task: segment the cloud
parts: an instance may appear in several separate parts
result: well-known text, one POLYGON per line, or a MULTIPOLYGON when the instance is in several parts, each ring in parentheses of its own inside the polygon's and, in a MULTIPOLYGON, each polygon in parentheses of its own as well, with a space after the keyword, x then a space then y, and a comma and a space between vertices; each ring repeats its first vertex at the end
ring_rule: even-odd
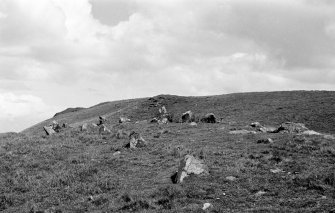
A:
POLYGON ((305 89, 323 89, 334 90, 335 80, 334 72, 335 64, 335 11, 334 2, 327 0, 298 0, 294 1, 258 0, 213 0, 209 1, 197 0, 66 0, 36 0, 32 3, 24 0, 0 0, 0 63, 1 93, 39 97, 46 106, 54 106, 58 109, 73 106, 89 106, 103 101, 147 96, 165 93, 184 95, 207 95, 247 91, 305 89))
POLYGON ((37 123, 48 116, 52 116, 52 112, 56 109, 53 107, 51 107, 44 103, 42 99, 38 97, 31 95, 17 95, 13 93, 7 93, 0 93, 0 112, 1 110, 0 118, 1 122, 0 123, 0 128, 1 132, 10 131, 20 131, 24 128, 37 123))

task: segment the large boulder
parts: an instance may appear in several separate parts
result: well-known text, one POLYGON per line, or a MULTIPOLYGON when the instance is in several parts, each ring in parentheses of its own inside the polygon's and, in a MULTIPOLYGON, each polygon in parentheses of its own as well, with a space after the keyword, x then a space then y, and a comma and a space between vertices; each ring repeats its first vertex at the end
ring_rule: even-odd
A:
POLYGON ((56 133, 52 127, 53 126, 45 126, 43 127, 47 135, 51 135, 56 133))
POLYGON ((188 111, 182 114, 182 121, 183 123, 188 122, 192 122, 194 119, 193 113, 190 111, 188 111))
POLYGON ((180 162, 175 182, 178 183, 179 183, 183 182, 184 178, 192 174, 198 175, 203 174, 208 174, 208 168, 203 162, 203 161, 198 159, 191 155, 186 155, 180 162))
POLYGON ((282 124, 281 125, 278 129, 273 132, 276 133, 283 132, 286 133, 302 133, 309 130, 304 124, 300 123, 288 122, 286 122, 282 124))
POLYGON ((134 131, 132 131, 129 136, 129 144, 126 146, 129 148, 139 148, 147 146, 147 142, 144 140, 140 134, 134 131))
POLYGON ((201 120, 201 122, 206 123, 216 123, 216 118, 214 114, 213 113, 209 113, 205 115, 201 120))

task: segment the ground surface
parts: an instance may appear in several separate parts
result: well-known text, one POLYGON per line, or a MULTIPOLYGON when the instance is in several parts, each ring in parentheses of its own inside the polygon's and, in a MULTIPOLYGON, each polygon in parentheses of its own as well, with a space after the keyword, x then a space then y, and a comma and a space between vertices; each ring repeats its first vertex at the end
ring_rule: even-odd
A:
POLYGON ((263 133, 239 135, 228 134, 231 129, 252 129, 248 126, 251 122, 258 121, 265 125, 277 126, 286 121, 305 123, 308 128, 322 133, 335 134, 335 92, 299 92, 248 93, 206 97, 185 97, 161 95, 157 97, 105 103, 86 109, 62 114, 53 118, 60 122, 68 122, 72 128, 68 128, 55 135, 45 136, 42 126, 50 123, 52 119, 36 125, 20 133, 0 134, 0 211, 7 212, 174 212, 205 212, 201 208, 205 202, 213 205, 207 212, 335 212, 335 139, 320 136, 274 133, 263 133), (170 178, 178 168, 179 161, 184 154, 192 154, 203 159, 209 169, 209 175, 197 176, 189 176, 182 184, 173 184, 170 178), (195 127, 185 123, 177 123, 180 119, 181 113, 189 110, 195 111, 196 119, 211 111, 223 122, 216 124, 208 124, 200 123, 195 127), (119 138, 115 135, 119 130, 140 132, 149 143, 147 147, 134 150, 124 148, 128 138, 119 138), (174 123, 161 125, 142 122, 135 124, 135 121, 148 120, 158 114, 158 108, 163 104, 173 116, 174 123), (97 115, 105 115, 108 119, 107 126, 111 129, 111 133, 99 134, 97 129, 91 128, 84 132, 79 131, 78 126, 83 123, 97 123, 97 115), (118 116, 126 116, 133 120, 129 123, 118 124, 118 116), (271 144, 256 143, 260 139, 270 138, 275 142, 271 144), (234 181, 226 179, 229 175, 235 177, 234 181), (115 154, 118 150, 122 154, 115 154))

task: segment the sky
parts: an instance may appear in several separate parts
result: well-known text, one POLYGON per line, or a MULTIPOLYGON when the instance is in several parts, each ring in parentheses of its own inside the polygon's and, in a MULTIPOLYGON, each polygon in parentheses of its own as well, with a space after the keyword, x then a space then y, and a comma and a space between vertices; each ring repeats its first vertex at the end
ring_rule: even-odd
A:
POLYGON ((238 92, 294 90, 335 90, 335 1, 327 0, 167 0, 0 0, 0 132, 20 131, 32 125, 51 117, 57 112, 70 107, 88 107, 101 102, 166 94, 191 96, 224 94, 238 92))

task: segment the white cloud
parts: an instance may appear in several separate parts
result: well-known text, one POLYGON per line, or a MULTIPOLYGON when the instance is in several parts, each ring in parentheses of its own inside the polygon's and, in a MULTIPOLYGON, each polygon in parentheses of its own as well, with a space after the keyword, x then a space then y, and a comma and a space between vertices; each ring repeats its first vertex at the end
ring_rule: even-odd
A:
MULTIPOLYGON (((74 106, 88 106, 103 101, 154 95, 161 93, 169 93, 183 95, 204 95, 246 91, 304 89, 335 89, 335 78, 334 74, 335 62, 335 7, 331 0, 299 0, 295 1, 259 0, 252 1, 246 0, 168 0, 37 0, 32 1, 20 0, 0 0, 0 73, 1 81, 0 92, 8 94, 25 94, 40 98, 46 106, 55 106, 59 109, 74 106)), ((39 101, 31 99, 30 105, 39 101)))

